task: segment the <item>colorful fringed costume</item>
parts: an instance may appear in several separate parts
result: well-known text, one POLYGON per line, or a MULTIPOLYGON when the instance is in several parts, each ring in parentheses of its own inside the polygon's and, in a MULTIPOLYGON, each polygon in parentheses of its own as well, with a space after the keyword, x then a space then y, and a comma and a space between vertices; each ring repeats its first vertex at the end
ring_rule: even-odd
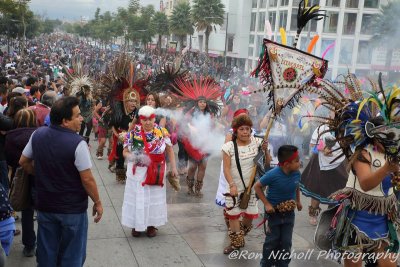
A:
MULTIPOLYGON (((327 120, 327 125, 330 131, 335 131, 336 139, 340 145, 343 152, 352 163, 356 160, 370 165, 372 174, 385 165, 386 161, 394 163, 399 163, 400 117, 400 88, 392 87, 384 90, 380 77, 378 86, 371 81, 373 91, 369 92, 365 98, 353 99, 362 96, 360 82, 352 75, 348 75, 348 79, 353 81, 347 88, 351 94, 351 98, 345 98, 335 86, 325 86, 321 84, 326 94, 321 95, 325 105, 335 112, 335 117, 327 120), (376 149, 377 142, 382 147, 383 153, 376 149), (369 159, 364 158, 360 153, 369 154, 369 159)), ((332 194, 333 199, 340 202, 337 212, 333 218, 328 235, 322 231, 324 225, 318 226, 316 233, 316 244, 321 248, 327 244, 333 244, 333 247, 341 251, 348 250, 362 252, 373 252, 385 242, 385 249, 391 252, 397 252, 399 247, 396 231, 399 225, 399 216, 397 208, 397 201, 393 188, 398 186, 397 174, 388 173, 378 185, 368 191, 363 189, 352 164, 348 180, 346 187, 332 194), (329 241, 325 240, 324 236, 329 236, 329 241)), ((321 214, 321 221, 327 222, 329 212, 321 214)))

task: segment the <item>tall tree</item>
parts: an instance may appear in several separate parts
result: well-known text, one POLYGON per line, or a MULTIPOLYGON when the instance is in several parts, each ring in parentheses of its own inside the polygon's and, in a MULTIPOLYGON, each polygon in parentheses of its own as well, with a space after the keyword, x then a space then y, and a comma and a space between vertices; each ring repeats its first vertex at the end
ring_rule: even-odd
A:
POLYGON ((177 36, 179 39, 181 49, 182 48, 184 44, 184 39, 188 34, 190 35, 194 33, 193 24, 191 18, 191 13, 190 4, 186 2, 179 2, 174 8, 172 14, 170 18, 170 28, 171 32, 177 36))
POLYGON ((151 25, 151 21, 155 13, 155 9, 153 5, 148 5, 146 6, 141 8, 140 15, 140 16, 137 21, 137 26, 140 28, 136 31, 138 31, 140 39, 146 50, 148 44, 151 40, 151 39, 154 34, 154 29, 152 29, 151 25))
POLYGON ((158 43, 159 49, 161 52, 161 39, 163 35, 168 35, 169 33, 168 17, 163 13, 161 12, 156 12, 152 19, 151 24, 152 31, 158 34, 158 43))
POLYGON ((224 22, 224 17, 225 13, 224 9, 225 7, 220 0, 195 0, 192 8, 192 18, 195 25, 197 31, 205 31, 205 51, 208 55, 208 48, 209 36, 213 29, 213 25, 222 25, 224 22))
POLYGON ((370 25, 368 25, 372 30, 373 35, 375 35, 371 39, 372 44, 376 46, 380 46, 384 43, 386 48, 398 48, 400 43, 399 38, 392 38, 400 33, 398 25, 399 20, 398 17, 400 13, 400 1, 391 1, 385 6, 381 6, 381 13, 375 16, 370 25))
POLYGON ((135 15, 139 11, 141 6, 140 5, 140 0, 131 0, 129 1, 128 10, 131 15, 135 15))

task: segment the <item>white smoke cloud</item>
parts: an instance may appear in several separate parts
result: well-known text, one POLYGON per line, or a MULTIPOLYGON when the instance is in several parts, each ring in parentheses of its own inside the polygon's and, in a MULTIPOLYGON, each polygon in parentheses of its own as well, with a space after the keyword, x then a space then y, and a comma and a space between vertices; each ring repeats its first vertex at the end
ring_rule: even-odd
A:
POLYGON ((187 137, 190 141, 193 147, 199 148, 201 152, 209 154, 212 156, 218 156, 221 152, 221 148, 224 143, 225 137, 224 133, 224 129, 209 115, 201 115, 193 117, 184 116, 182 112, 180 111, 159 108, 156 110, 156 114, 171 118, 177 122, 178 132, 179 135, 187 137))

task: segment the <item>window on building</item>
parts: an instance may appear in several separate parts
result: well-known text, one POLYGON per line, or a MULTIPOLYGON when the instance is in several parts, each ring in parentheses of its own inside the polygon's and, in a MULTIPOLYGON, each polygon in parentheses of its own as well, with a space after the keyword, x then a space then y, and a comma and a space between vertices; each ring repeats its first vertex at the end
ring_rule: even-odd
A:
POLYGON ((257 4, 258 0, 252 0, 252 8, 257 8, 257 4))
POLYGON ((293 8, 292 11, 291 17, 291 21, 290 30, 292 31, 296 31, 297 29, 297 18, 298 8, 293 8))
POLYGON ((370 70, 366 69, 357 69, 356 68, 355 73, 357 77, 358 78, 360 78, 365 77, 363 78, 370 76, 370 70))
POLYGON ((300 42, 300 46, 299 45, 296 47, 300 47, 300 49, 300 50, 305 51, 306 51, 309 43, 309 41, 307 37, 300 37, 299 42, 300 42))
POLYGON ((264 32, 265 24, 265 18, 266 14, 264 12, 260 12, 259 15, 258 24, 257 31, 262 32, 264 32))
MULTIPOLYGON (((334 42, 335 42, 335 39, 323 39, 321 45, 321 54, 324 53, 327 48, 334 42)), ((335 50, 335 46, 329 50, 326 55, 325 58, 326 59, 329 61, 333 61, 333 58, 335 50)))
POLYGON ((234 36, 229 36, 231 37, 228 37, 227 51, 230 52, 234 51, 233 50, 234 44, 234 36))
POLYGON ((269 16, 268 14, 270 24, 271 26, 272 32, 274 32, 276 23, 276 17, 277 15, 275 11, 271 12, 269 12, 269 16))
POLYGON ((360 41, 359 43, 357 59, 357 63, 362 64, 370 64, 371 62, 372 49, 371 48, 368 41, 360 41))
MULTIPOLYGON (((320 0, 310 0, 308 5, 310 6, 311 5, 318 5, 320 4, 320 0)), ((302 0, 293 0, 293 4, 291 5, 298 7, 301 1, 302 0)))
POLYGON ((248 57, 253 57, 254 48, 253 47, 249 47, 248 53, 248 57))
POLYGON ((269 0, 269 6, 272 7, 276 7, 278 3, 278 0, 269 0))
POLYGON ((356 33, 355 32, 355 30, 357 18, 357 13, 346 13, 344 14, 343 29, 343 34, 347 35, 356 33))
POLYGON ((250 35, 249 41, 250 45, 254 44, 255 36, 254 35, 250 35))
POLYGON ((259 38, 259 36, 256 36, 255 49, 255 57, 258 57, 260 53, 261 50, 260 49, 262 45, 262 39, 259 38))
POLYGON ((281 6, 288 6, 289 4, 289 0, 281 0, 280 5, 281 6))
POLYGON ((371 28, 371 24, 374 18, 374 14, 363 14, 362 18, 361 29, 361 34, 373 34, 373 29, 371 28))
POLYGON ((359 4, 359 0, 346 0, 346 7, 349 8, 358 8, 359 4))
POLYGON ((287 46, 292 46, 293 45, 294 37, 295 36, 287 36, 287 46))
POLYGON ((329 12, 326 12, 327 17, 324 20, 324 25, 323 32, 328 33, 337 33, 339 13, 337 12, 327 11, 329 12))
POLYGON ((337 76, 342 75, 347 75, 349 72, 349 68, 338 68, 337 76))
POLYGON ((255 31, 256 21, 256 17, 257 13, 253 12, 252 14, 251 12, 251 18, 250 31, 255 31))
POLYGON ((284 11, 280 11, 279 14, 279 25, 280 29, 281 27, 285 29, 286 29, 286 27, 288 16, 288 11, 286 10, 284 11))
POLYGON ((341 43, 339 59, 339 64, 344 64, 349 65, 352 63, 352 59, 353 49, 354 39, 342 39, 341 43))
POLYGON ((340 0, 327 0, 326 2, 326 6, 336 7, 340 7, 340 0))
POLYGON ((364 3, 364 7, 367 8, 378 8, 379 6, 379 0, 365 0, 364 3))
MULTIPOLYGON (((319 21, 313 20, 311 20, 310 25, 310 29, 312 32, 316 32, 317 30, 317 25, 319 21)), ((321 19, 320 21, 322 21, 321 19)))
POLYGON ((169 9, 169 2, 167 2, 166 5, 166 9, 169 9))
POLYGON ((328 69, 324 77, 326 79, 331 79, 332 80, 333 79, 332 75, 333 73, 332 72, 332 68, 328 68, 328 69))
POLYGON ((266 4, 267 0, 260 0, 260 8, 266 8, 266 4))

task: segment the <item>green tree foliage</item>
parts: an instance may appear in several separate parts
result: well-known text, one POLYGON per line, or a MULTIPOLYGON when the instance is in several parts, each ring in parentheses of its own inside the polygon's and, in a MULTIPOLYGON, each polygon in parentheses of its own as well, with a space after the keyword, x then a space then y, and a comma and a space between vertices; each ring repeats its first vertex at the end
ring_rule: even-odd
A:
POLYGON ((137 13, 140 9, 140 1, 138 0, 131 0, 129 1, 128 10, 131 15, 133 15, 137 14, 137 13))
POLYGON ((168 18, 164 13, 160 12, 156 12, 153 17, 151 21, 151 26, 152 32, 158 34, 158 44, 160 51, 161 49, 161 39, 163 35, 168 35, 169 33, 169 27, 168 18))
POLYGON ((221 0, 195 0, 192 9, 192 18, 196 28, 199 31, 205 31, 205 50, 208 55, 208 48, 209 36, 213 29, 213 25, 222 25, 224 22, 224 14, 225 16, 224 6, 221 2, 221 0))
POLYGON ((55 29, 56 27, 60 27, 62 24, 63 23, 59 20, 58 19, 54 20, 48 19, 44 19, 46 20, 40 20, 39 32, 41 33, 48 34, 52 33, 55 29))
POLYGON ((380 46, 384 44, 390 48, 398 48, 400 43, 399 38, 393 38, 400 33, 398 25, 399 19, 398 17, 400 13, 400 1, 391 1, 385 6, 381 7, 381 13, 375 17, 370 26, 374 35, 371 40, 373 45, 380 46))
POLYGON ((191 11, 189 3, 183 2, 181 2, 176 5, 173 10, 172 14, 170 18, 170 31, 178 37, 180 42, 180 47, 183 47, 184 38, 189 34, 190 35, 194 33, 193 24, 191 18, 191 11))

